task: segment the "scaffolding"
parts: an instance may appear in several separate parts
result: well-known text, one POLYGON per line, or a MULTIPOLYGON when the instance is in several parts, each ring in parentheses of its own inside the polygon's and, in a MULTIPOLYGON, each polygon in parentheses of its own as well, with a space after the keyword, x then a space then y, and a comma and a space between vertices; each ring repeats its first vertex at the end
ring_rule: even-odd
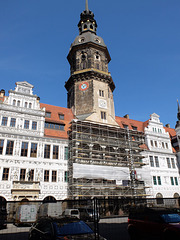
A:
POLYGON ((141 168, 144 164, 142 160, 143 158, 141 152, 143 149, 139 147, 144 143, 144 133, 136 130, 131 130, 109 125, 94 123, 95 122, 76 120, 76 119, 71 122, 69 133, 69 159, 68 163, 69 179, 69 198, 74 199, 80 198, 101 197, 125 197, 145 196, 145 186, 143 181, 137 180, 136 173, 136 168, 141 168), (118 175, 116 176, 111 175, 118 175))

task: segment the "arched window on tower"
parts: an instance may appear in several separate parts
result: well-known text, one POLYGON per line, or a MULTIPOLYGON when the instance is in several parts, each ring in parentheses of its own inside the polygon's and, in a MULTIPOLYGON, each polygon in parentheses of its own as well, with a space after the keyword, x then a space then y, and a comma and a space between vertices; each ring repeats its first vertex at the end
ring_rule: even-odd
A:
POLYGON ((100 69, 100 56, 99 52, 96 52, 94 57, 95 61, 95 67, 96 69, 100 69))
POLYGON ((85 29, 87 29, 87 25, 85 23, 84 28, 85 29))
POLYGON ((81 67, 82 69, 86 69, 87 65, 87 61, 86 56, 83 52, 81 58, 81 67))

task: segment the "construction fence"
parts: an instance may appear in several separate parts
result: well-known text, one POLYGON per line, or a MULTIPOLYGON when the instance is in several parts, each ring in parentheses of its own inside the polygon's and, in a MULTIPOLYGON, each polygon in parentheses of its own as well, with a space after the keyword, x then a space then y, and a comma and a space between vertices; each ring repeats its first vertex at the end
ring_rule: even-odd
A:
POLYGON ((18 240, 28 240, 29 232, 31 225, 40 218, 52 217, 56 218, 60 217, 62 218, 75 216, 85 222, 93 229, 94 233, 93 239, 103 239, 114 240, 119 239, 128 240, 129 238, 127 230, 127 224, 129 209, 133 206, 159 207, 174 208, 180 208, 180 199, 176 198, 160 198, 154 199, 150 198, 142 199, 135 198, 105 199, 107 198, 101 199, 94 198, 92 199, 66 200, 63 201, 45 202, 36 201, 6 202, 1 203, 0 210, 0 239, 3 240, 18 240), (122 235, 122 238, 118 237, 122 235))

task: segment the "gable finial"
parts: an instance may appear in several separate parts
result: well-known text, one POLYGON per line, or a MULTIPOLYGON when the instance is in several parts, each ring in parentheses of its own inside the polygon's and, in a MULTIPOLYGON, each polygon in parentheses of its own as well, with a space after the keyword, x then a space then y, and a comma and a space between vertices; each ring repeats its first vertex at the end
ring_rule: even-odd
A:
POLYGON ((85 10, 88 11, 89 11, 88 4, 88 0, 86 0, 86 6, 85 10))

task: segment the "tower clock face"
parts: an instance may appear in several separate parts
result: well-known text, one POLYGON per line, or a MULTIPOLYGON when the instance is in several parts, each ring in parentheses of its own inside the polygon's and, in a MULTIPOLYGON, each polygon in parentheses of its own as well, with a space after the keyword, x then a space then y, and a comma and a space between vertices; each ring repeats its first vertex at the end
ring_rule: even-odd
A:
POLYGON ((83 91, 87 90, 89 86, 88 82, 82 82, 81 84, 80 82, 79 88, 82 92, 83 91))

